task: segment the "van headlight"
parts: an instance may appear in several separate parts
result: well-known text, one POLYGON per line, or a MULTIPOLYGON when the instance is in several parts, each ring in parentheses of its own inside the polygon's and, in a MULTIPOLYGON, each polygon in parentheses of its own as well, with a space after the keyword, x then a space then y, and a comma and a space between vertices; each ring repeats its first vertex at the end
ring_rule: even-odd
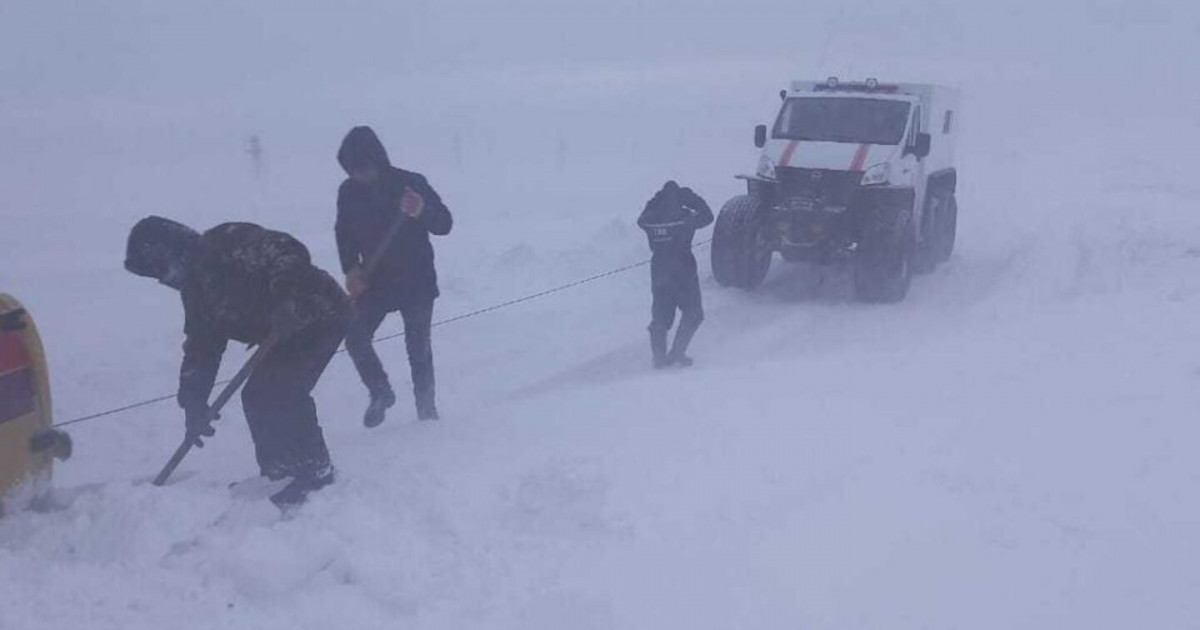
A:
POLYGON ((756 173, 760 178, 774 180, 776 177, 775 167, 771 159, 766 155, 761 155, 758 165, 756 173))
POLYGON ((865 171, 859 183, 863 186, 867 186, 889 184, 891 177, 891 164, 887 162, 873 165, 865 171))

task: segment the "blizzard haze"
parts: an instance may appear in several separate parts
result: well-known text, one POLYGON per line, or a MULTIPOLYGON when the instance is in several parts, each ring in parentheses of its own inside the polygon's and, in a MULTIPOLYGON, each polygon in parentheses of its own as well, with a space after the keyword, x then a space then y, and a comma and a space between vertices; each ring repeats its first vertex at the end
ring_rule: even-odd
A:
MULTIPOLYGON (((231 404, 208 447, 192 453, 167 489, 147 484, 181 438, 182 413, 169 402, 70 427, 77 456, 55 470, 61 511, 15 514, 0 521, 0 630, 199 628, 1185 628, 1200 626, 1200 517, 1194 415, 1200 404, 1200 193, 1192 147, 1200 146, 1200 4, 1162 1, 964 2, 465 1, 350 2, 336 10, 315 2, 0 2, 0 287, 35 314, 49 354, 56 421, 173 392, 183 323, 177 295, 122 270, 125 236, 137 218, 159 213, 201 229, 243 219, 297 235, 324 269, 337 271, 333 227, 339 140, 352 125, 372 124, 398 166, 425 173, 456 216, 453 234, 435 240, 442 291, 435 318, 447 318, 636 262, 649 256, 635 218, 667 177, 696 189, 717 211, 756 166, 752 126, 772 121, 789 80, 831 76, 945 84, 961 89, 958 248, 948 264, 916 280, 905 303, 878 307, 853 302, 844 274, 776 263, 763 288, 750 294, 713 283, 706 249, 697 250, 708 318, 693 344, 696 368, 659 374, 648 368, 649 276, 644 268, 434 330, 442 423, 412 419, 403 344, 379 344, 401 402, 377 431, 361 427, 366 395, 344 354, 334 358, 315 394, 339 479, 290 519, 227 488, 257 472, 240 407, 231 404), (258 178, 246 149, 251 135, 261 138, 266 168, 258 178)), ((231 347, 222 374, 232 374, 244 353, 231 347)))

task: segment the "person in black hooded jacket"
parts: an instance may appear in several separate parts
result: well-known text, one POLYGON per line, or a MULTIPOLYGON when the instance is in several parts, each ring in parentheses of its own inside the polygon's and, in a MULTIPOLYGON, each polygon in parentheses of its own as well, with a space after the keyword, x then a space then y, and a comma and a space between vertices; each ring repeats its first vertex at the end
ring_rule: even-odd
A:
POLYGON ((346 347, 371 397, 364 419, 365 426, 374 427, 382 423, 386 409, 395 404, 395 396, 388 377, 372 345, 372 337, 388 313, 398 311, 402 314, 418 418, 425 420, 437 419, 431 329, 434 301, 439 295, 433 249, 429 235, 448 235, 453 223, 450 211, 423 175, 393 167, 381 142, 369 126, 353 127, 343 140, 336 158, 348 176, 338 190, 335 234, 347 289, 354 302, 354 317, 347 332, 346 347), (398 226, 389 242, 393 225, 398 226))
POLYGON ((689 344, 704 318, 697 266, 692 250, 694 232, 712 223, 714 219, 712 211, 702 198, 690 189, 669 180, 646 205, 637 223, 646 232, 652 252, 651 269, 653 301, 652 306, 652 321, 649 328, 654 367, 661 368, 672 365, 689 366, 694 362, 686 353, 689 344), (667 336, 674 323, 678 309, 682 314, 671 349, 667 351, 667 336))
POLYGON ((333 471, 311 392, 341 342, 349 315, 349 300, 332 276, 312 265, 308 249, 291 236, 248 223, 225 223, 201 234, 177 222, 154 216, 138 221, 128 238, 125 266, 133 274, 153 278, 181 293, 185 317, 183 354, 177 399, 185 413, 187 437, 202 447, 202 438, 215 434, 208 402, 227 343, 232 340, 250 344, 272 344, 243 387, 242 399, 261 474, 272 479, 294 478, 290 484, 270 499, 281 506, 302 501, 308 492, 333 482, 333 471))

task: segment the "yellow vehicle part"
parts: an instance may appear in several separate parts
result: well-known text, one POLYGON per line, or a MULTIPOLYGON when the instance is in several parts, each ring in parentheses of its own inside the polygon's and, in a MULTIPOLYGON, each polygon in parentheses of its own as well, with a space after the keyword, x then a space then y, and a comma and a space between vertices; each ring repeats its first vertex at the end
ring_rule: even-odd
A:
POLYGON ((14 297, 0 293, 0 499, 18 487, 29 483, 48 488, 54 454, 69 455, 70 443, 65 434, 52 430, 52 413, 47 366, 42 344, 31 317, 14 297))

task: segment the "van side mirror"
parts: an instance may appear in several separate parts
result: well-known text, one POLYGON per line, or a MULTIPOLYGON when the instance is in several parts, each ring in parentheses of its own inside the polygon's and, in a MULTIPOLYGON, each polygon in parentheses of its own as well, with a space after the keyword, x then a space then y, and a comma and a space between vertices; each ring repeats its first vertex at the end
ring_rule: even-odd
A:
POLYGON ((767 125, 759 125, 755 127, 755 135, 754 140, 756 148, 761 148, 765 146, 767 139, 767 125))
POLYGON ((911 151, 917 158, 922 159, 928 156, 931 150, 931 135, 928 133, 918 133, 916 137, 914 145, 911 151))

